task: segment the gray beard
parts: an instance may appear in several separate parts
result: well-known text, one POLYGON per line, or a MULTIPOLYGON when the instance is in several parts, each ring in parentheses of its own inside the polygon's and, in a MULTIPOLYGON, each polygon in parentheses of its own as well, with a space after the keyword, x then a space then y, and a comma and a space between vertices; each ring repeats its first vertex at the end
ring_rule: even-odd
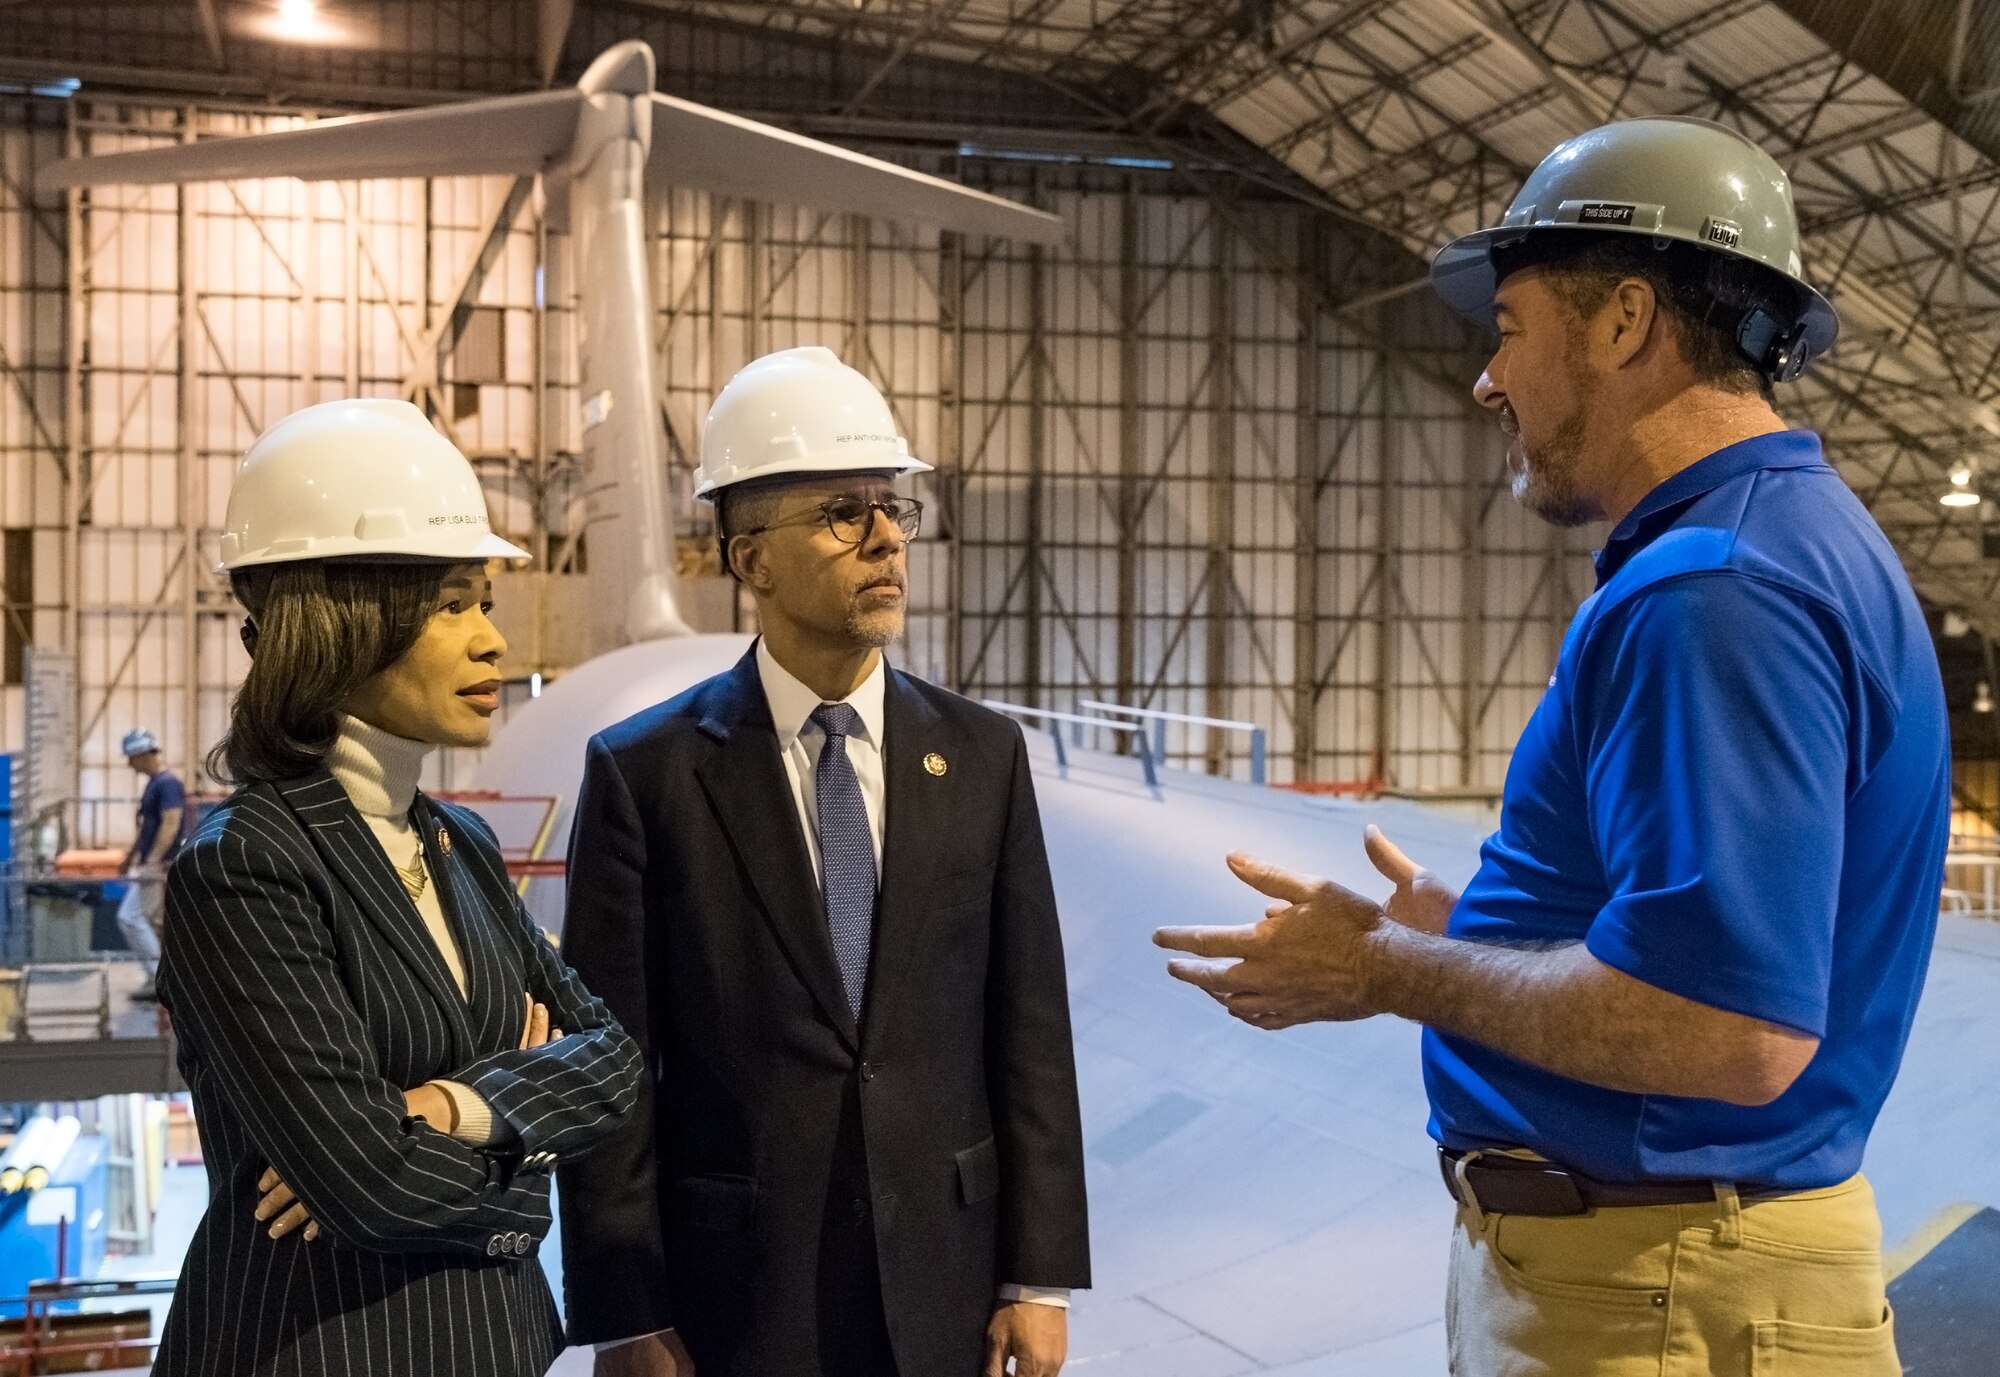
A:
POLYGON ((865 612, 857 606, 850 606, 844 629, 851 642, 856 645, 878 650, 883 649, 901 637, 904 631, 905 615, 901 610, 890 612, 865 612))
POLYGON ((1512 490, 1515 499, 1530 512, 1547 523, 1560 528, 1575 528, 1587 525, 1597 519, 1593 508, 1582 496, 1566 485, 1531 478, 1527 473, 1514 476, 1512 490))
POLYGON ((1524 445, 1522 469, 1512 475, 1512 493, 1519 503, 1542 520, 1560 528, 1582 527, 1596 520, 1599 514, 1595 506, 1577 487, 1574 477, 1577 457, 1582 447, 1582 418, 1573 416, 1559 427, 1542 451, 1539 462, 1527 456, 1524 445))

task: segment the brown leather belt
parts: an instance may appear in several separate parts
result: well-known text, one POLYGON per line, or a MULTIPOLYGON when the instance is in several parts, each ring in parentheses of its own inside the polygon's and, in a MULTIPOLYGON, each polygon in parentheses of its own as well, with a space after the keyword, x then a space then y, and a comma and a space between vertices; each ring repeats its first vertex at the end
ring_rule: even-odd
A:
MULTIPOLYGON (((1601 1208, 1712 1202, 1718 1198, 1718 1183, 1706 1180, 1680 1180, 1633 1183, 1604 1183, 1555 1163, 1496 1154, 1438 1148, 1439 1167, 1447 1189, 1458 1200, 1486 1213, 1550 1217, 1581 1216, 1601 1208)), ((1737 1185, 1738 1197, 1746 1200, 1789 1193, 1780 1189, 1737 1185)))

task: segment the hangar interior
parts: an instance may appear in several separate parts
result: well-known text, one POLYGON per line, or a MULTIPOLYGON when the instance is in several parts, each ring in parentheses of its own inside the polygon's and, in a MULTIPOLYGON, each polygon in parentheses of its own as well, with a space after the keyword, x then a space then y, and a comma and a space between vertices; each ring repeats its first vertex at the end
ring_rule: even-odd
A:
MULTIPOLYGON (((1915 1102, 1885 1132, 1916 1181, 1891 1212, 1898 1239, 1947 1206, 1917 1124, 1974 1104, 2000 1030, 1987 1004, 2000 916, 2000 547, 1983 468, 2000 449, 2000 10, 1967 0, 137 0, 0 3, 0 744, 13 758, 11 904, 65 852, 124 850, 138 791, 119 741, 144 725, 195 794, 247 662, 216 548, 232 470, 255 435, 301 405, 356 394, 414 399, 479 468, 495 528, 537 556, 495 580, 512 708, 613 647, 593 641, 575 318, 564 239, 531 175, 49 188, 40 178, 62 158, 182 144, 573 82, 601 50, 636 37, 656 54, 659 90, 980 187, 1060 214, 1068 239, 1048 248, 653 185, 646 239, 677 570, 689 620, 705 634, 751 630, 753 608, 716 566, 711 515, 690 484, 706 403, 745 361, 792 344, 825 343, 883 388, 927 474, 902 666, 973 697, 1062 713, 1099 701, 1160 712, 1160 755, 1195 818, 1219 780, 1287 792, 1250 803, 1307 863, 1322 823, 1345 851, 1377 800, 1467 870, 1522 727, 1540 699, 1603 531, 1546 527, 1511 500, 1497 432, 1470 397, 1489 343, 1425 290, 1428 258, 1452 236, 1495 221, 1529 169, 1561 139, 1615 117, 1693 113, 1747 132, 1793 176, 1809 274, 1839 306, 1841 344, 1779 398, 1787 419, 1814 432, 1896 546, 1932 620, 1952 714, 1956 793, 1947 949, 1915 1102)), ((1095 1160, 1133 1173, 1106 1196, 1136 1222, 1176 1194, 1175 1175, 1258 1161, 1256 1119, 1233 1127, 1143 1044, 1191 1037, 1190 1075, 1242 1081, 1273 1123, 1299 1113, 1382 1179, 1355 1193, 1373 1245, 1396 1252, 1395 1192, 1423 1175, 1411 1030, 1301 1039, 1277 1072, 1237 1035, 1150 1010, 1142 919, 1080 935, 1080 1036, 1102 1035, 1084 1064, 1095 1160), (1359 1078, 1352 1099, 1281 1108, 1330 1065, 1359 1078)), ((1116 1236, 1131 1283, 1079 1308, 1078 1370, 1161 1374, 1425 1372, 1436 1341, 1429 1298, 1383 1334, 1354 1292, 1325 1326, 1208 1313, 1201 1266, 1141 1231, 1116 1236)), ((0 1101, 79 1107, 128 1176, 109 1250, 149 1259, 160 1182, 141 1145, 187 1132, 125 1081, 165 1073, 151 1011, 124 1005, 130 966, 110 963, 103 1025, 133 1047, 23 1060, 0 1101)), ((1087 885, 1094 813, 1059 796, 1097 776, 1117 799, 1132 787, 1131 742, 1089 727, 1037 758, 1074 829, 1056 858, 1094 913, 1117 905, 1087 885)), ((1245 1296, 1343 1246, 1336 1210, 1299 1228, 1209 1218, 1245 1296)), ((494 802, 505 839, 531 849, 538 894, 560 893, 553 813, 522 795, 494 802)), ((429 787, 481 788, 480 759, 442 755, 429 787)), ((87 1012, 97 942, 75 935, 65 950, 87 1012)), ((1312 1151, 1265 1163, 1288 1192, 1318 1175, 1312 1151)), ((1946 1114, 1935 1152, 1977 1126, 1946 1114)), ((1279 1199, 1245 1190, 1244 1216, 1279 1199)))

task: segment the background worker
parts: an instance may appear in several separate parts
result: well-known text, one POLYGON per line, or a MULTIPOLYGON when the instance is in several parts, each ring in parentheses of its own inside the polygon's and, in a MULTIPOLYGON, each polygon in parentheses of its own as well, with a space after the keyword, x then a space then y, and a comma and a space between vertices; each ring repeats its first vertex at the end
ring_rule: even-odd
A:
POLYGON ((1594 593, 1575 614, 1547 692, 1512 757, 1499 828, 1464 896, 1455 896, 1371 830, 1368 854, 1396 888, 1387 904, 1235 855, 1235 873, 1274 902, 1254 928, 1163 930, 1161 944, 1215 961, 1174 962, 1174 973, 1212 992, 1235 1016, 1262 1028, 1393 1013, 1425 1024, 1423 1064, 1444 1176, 1458 1203, 1446 1320, 1454 1377, 1540 1372, 1579 1377, 1685 1377, 1723 1372, 1888 1377, 1900 1373, 1883 1287, 1879 1220, 1859 1163, 1903 1051, 1930 954, 1948 826, 1949 756, 1941 680, 1923 615, 1892 547, 1807 433, 1786 430, 1770 394, 1834 341, 1833 310, 1800 276, 1796 222, 1785 173, 1747 138, 1698 119, 1614 123, 1562 144, 1536 169, 1499 226, 1458 240, 1438 257, 1432 280, 1448 304, 1496 323, 1501 340, 1474 393, 1507 432, 1515 495, 1554 525, 1611 522, 1594 593))
POLYGON ((762 637, 735 668, 599 734, 590 744, 569 857, 565 955, 642 1046, 649 1071, 633 1123, 560 1179, 570 1340, 598 1344, 597 1372, 669 1377, 980 1377, 1053 1377, 1065 1361, 1067 1289, 1089 1284, 1083 1158, 1061 934, 1022 733, 1009 719, 889 667, 882 651, 903 631, 908 548, 922 505, 893 491, 896 477, 921 470, 874 385, 823 348, 795 348, 753 361, 722 390, 705 420, 699 493, 716 501, 726 563, 757 598, 762 637))
POLYGON ((129 765, 146 780, 137 812, 137 834, 121 868, 128 879, 118 910, 118 922, 127 944, 141 963, 146 979, 130 996, 138 1000, 156 1000, 155 982, 160 952, 160 928, 165 906, 165 869, 178 852, 189 829, 186 793, 181 779, 165 768, 156 737, 146 729, 136 729, 126 734, 121 745, 129 765))

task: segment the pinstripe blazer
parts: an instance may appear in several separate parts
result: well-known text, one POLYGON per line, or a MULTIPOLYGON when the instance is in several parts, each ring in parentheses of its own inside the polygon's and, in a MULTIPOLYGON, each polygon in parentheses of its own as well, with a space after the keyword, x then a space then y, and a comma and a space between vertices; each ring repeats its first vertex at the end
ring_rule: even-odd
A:
POLYGON ((207 1157, 211 1201, 189 1249, 154 1369, 156 1374, 376 1374, 381 1377, 542 1374, 562 1347, 558 1318, 535 1250, 550 1226, 549 1174, 554 1164, 582 1156, 619 1125, 633 1107, 640 1064, 637 1047, 534 929, 507 883, 496 840, 476 814, 418 795, 412 813, 464 957, 469 992, 462 994, 375 839, 337 781, 324 770, 298 781, 248 786, 212 812, 170 870, 160 992, 170 1010, 207 1157), (439 1077, 465 1082, 489 1102, 506 1145, 474 1149, 403 1115, 399 1091, 439 1077), (320 1239, 270 1238, 253 1216, 260 1173, 274 1165, 322 1227, 320 1239), (549 1007, 562 1040, 521 1052, 524 991, 549 1007))

